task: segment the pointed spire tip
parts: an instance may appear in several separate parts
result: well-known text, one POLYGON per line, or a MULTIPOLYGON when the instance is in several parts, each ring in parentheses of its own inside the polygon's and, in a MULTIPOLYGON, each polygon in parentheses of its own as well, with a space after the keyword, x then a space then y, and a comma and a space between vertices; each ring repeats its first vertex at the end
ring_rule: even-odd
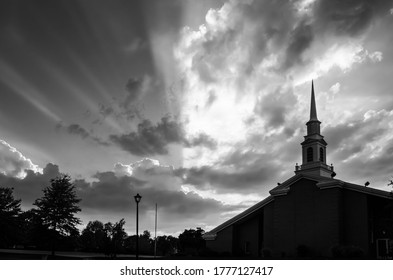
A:
POLYGON ((313 79, 312 81, 311 95, 311 99, 310 116, 310 121, 313 120, 318 120, 317 115, 316 105, 315 98, 314 88, 313 79))

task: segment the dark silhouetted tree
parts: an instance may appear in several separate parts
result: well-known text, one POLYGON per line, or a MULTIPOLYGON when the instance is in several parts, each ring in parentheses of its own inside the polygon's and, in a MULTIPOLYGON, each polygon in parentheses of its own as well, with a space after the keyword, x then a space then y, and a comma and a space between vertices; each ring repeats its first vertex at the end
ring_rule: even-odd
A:
POLYGON ((20 236, 21 230, 21 225, 19 217, 21 210, 20 205, 22 200, 13 198, 13 189, 0 187, 0 247, 8 247, 14 245, 18 240, 20 236))
POLYGON ((108 242, 107 238, 108 240, 107 234, 104 228, 104 224, 98 220, 94 221, 90 221, 87 225, 85 229, 83 229, 80 239, 82 248, 83 250, 93 252, 104 252, 106 242, 107 244, 108 242))
POLYGON ((75 217, 75 214, 81 210, 78 204, 81 200, 76 196, 75 187, 71 182, 71 178, 67 175, 63 175, 51 180, 51 184, 43 190, 44 194, 42 198, 37 199, 34 203, 38 208, 37 211, 42 221, 43 225, 48 227, 53 233, 52 240, 52 255, 54 255, 55 243, 57 239, 63 236, 72 236, 78 233, 76 226, 81 223, 79 218, 75 217))
POLYGON ((198 255, 204 248, 205 250, 205 241, 202 237, 203 233, 204 235, 204 230, 198 227, 195 231, 195 229, 184 230, 184 232, 179 235, 179 243, 180 249, 182 253, 194 255, 198 255))
POLYGON ((151 234, 148 230, 144 230, 142 235, 139 236, 139 252, 143 254, 150 255, 154 254, 154 244, 152 239, 151 238, 151 234))
POLYGON ((148 230, 144 230, 143 235, 142 233, 142 237, 149 240, 151 238, 151 234, 148 230))
POLYGON ((38 209, 31 209, 20 214, 20 217, 23 229, 23 239, 22 243, 25 247, 30 248, 49 249, 51 244, 50 242, 52 234, 51 233, 47 226, 43 225, 42 220, 37 210, 38 209))
POLYGON ((120 221, 113 224, 109 222, 104 225, 104 229, 107 237, 108 238, 105 247, 105 253, 109 255, 110 257, 115 258, 116 258, 117 254, 123 251, 124 251, 125 244, 124 244, 127 237, 127 234, 124 229, 125 222, 123 218, 120 221))
POLYGON ((157 239, 157 250, 159 255, 165 256, 170 255, 176 253, 177 248, 178 240, 177 238, 170 235, 171 236, 167 236, 166 235, 162 236, 158 236, 157 239))
POLYGON ((136 252, 136 235, 134 235, 126 237, 124 243, 124 247, 127 253, 135 254, 136 252))

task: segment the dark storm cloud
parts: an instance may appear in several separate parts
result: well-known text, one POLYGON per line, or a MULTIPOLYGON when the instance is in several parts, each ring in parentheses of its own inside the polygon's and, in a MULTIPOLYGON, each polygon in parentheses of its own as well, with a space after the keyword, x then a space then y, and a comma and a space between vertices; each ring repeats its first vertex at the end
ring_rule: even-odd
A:
MULTIPOLYGON (((177 192, 173 191, 164 193, 162 192, 155 192, 155 201, 160 201, 160 205, 163 205, 164 210, 168 213, 179 218, 181 217, 194 218, 206 219, 209 213, 225 213, 223 212, 238 210, 238 206, 224 205, 223 203, 211 198, 203 198, 194 192, 190 192, 186 194, 182 192, 177 192)), ((154 201, 152 196, 152 202, 154 201)))
POLYGON ((106 106, 102 104, 100 104, 99 107, 99 113, 104 119, 108 116, 112 115, 114 113, 114 109, 110 106, 106 106))
POLYGON ((339 124, 335 126, 329 126, 325 128, 324 128, 323 132, 326 138, 329 142, 329 149, 334 150, 335 150, 339 147, 342 142, 345 142, 353 136, 361 127, 361 123, 353 124, 350 125, 347 123, 343 124, 339 124))
POLYGON ((139 123, 136 130, 127 134, 115 135, 113 134, 109 136, 108 142, 99 137, 95 136, 78 124, 73 124, 66 126, 60 122, 56 126, 56 130, 63 130, 72 135, 76 135, 100 145, 107 146, 111 143, 130 153, 138 156, 155 155, 163 155, 168 154, 168 146, 171 144, 179 144, 189 148, 194 147, 204 147, 213 150, 217 147, 217 142, 207 134, 201 133, 188 137, 185 136, 183 124, 166 116, 161 119, 155 126, 151 121, 146 119, 139 123))
MULTIPOLYGON (((174 177, 172 173, 152 172, 151 170, 155 168, 160 169, 160 165, 153 167, 149 167, 144 174, 148 176, 144 180, 131 176, 118 176, 113 171, 97 172, 93 178, 93 182, 86 181, 85 179, 78 179, 72 182, 75 184, 77 196, 82 199, 80 203, 82 210, 80 214, 85 218, 90 219, 88 215, 92 215, 98 219, 106 219, 106 217, 127 217, 135 210, 133 198, 132 196, 138 192, 143 196, 143 202, 140 206, 140 214, 143 215, 152 210, 155 204, 158 203, 160 210, 160 215, 165 217, 169 221, 175 221, 179 219, 188 219, 192 220, 199 219, 204 220, 209 213, 222 213, 226 211, 231 211, 238 210, 238 206, 227 206, 216 200, 209 198, 203 198, 196 193, 190 192, 186 194, 180 190, 180 185, 174 186, 174 177)), ((0 174, 0 187, 14 187, 14 197, 22 199, 22 205, 25 209, 29 209, 33 207, 32 203, 38 198, 42 197, 44 188, 50 185, 50 180, 61 175, 58 166, 50 163, 43 169, 43 174, 34 172, 30 170, 26 170, 27 176, 22 179, 0 174)), ((147 167, 140 166, 141 170, 147 167)), ((83 220, 86 224, 88 220, 83 220)))
POLYGON ((366 144, 364 143, 350 143, 350 145, 343 145, 339 150, 339 154, 338 152, 335 156, 335 160, 337 161, 338 160, 342 161, 346 160, 350 157, 355 156, 359 153, 363 151, 366 144))
POLYGON ((29 208, 31 208, 34 201, 38 198, 42 197, 43 194, 42 189, 50 185, 50 179, 54 178, 60 175, 59 168, 58 166, 50 163, 48 163, 44 169, 42 174, 40 173, 36 173, 31 170, 26 170, 26 176, 22 179, 16 178, 12 176, 8 176, 0 173, 0 187, 10 187, 14 188, 15 197, 22 199, 22 206, 29 208))
POLYGON ((385 14, 386 16, 388 13, 390 8, 392 8, 392 0, 349 0, 345 1, 337 0, 325 0, 323 1, 316 1, 314 5, 314 17, 316 21, 315 23, 320 29, 329 30, 339 35, 346 35, 355 36, 360 34, 368 28, 378 16, 385 14))
POLYGON ((78 190, 78 194, 82 198, 81 207, 86 208, 100 210, 104 212, 108 211, 113 212, 126 211, 130 206, 130 194, 134 192, 136 188, 142 187, 145 182, 132 177, 125 176, 117 177, 113 172, 110 171, 106 172, 99 172, 94 177, 98 182, 87 183, 84 179, 75 180, 75 184, 78 190))
POLYGON ((211 211, 232 211, 237 207, 227 206, 216 200, 208 198, 203 198, 196 193, 190 192, 186 194, 180 190, 180 186, 173 186, 173 181, 174 177, 170 174, 161 174, 160 171, 155 172, 151 169, 160 168, 158 165, 154 167, 149 167, 144 174, 149 175, 142 180, 132 176, 119 176, 112 172, 99 172, 94 177, 98 180, 89 184, 84 180, 76 180, 75 185, 77 186, 78 194, 82 199, 81 207, 90 213, 99 211, 104 214, 125 215, 130 212, 134 211, 132 196, 135 193, 140 193, 143 198, 140 207, 142 216, 147 211, 156 203, 160 206, 160 212, 172 219, 176 216, 180 216, 190 218, 204 218, 211 211))
POLYGON ((330 153, 329 160, 335 164, 337 174, 341 175, 340 170, 345 170, 344 179, 348 180, 348 178, 357 183, 362 184, 366 181, 370 181, 370 177, 378 181, 377 184, 384 183, 381 185, 373 185, 373 187, 380 188, 386 188, 386 184, 383 181, 385 177, 386 182, 391 174, 393 174, 392 160, 393 152, 393 142, 389 134, 389 129, 386 124, 390 123, 393 115, 391 111, 382 110, 378 111, 370 111, 366 112, 362 119, 357 119, 347 124, 340 124, 334 127, 328 127, 322 131, 328 144, 330 153))
POLYGON ((155 125, 149 120, 144 120, 138 124, 137 131, 121 135, 110 135, 110 140, 124 150, 129 152, 132 154, 140 156, 151 155, 161 155, 168 154, 168 145, 173 144, 180 144, 189 147, 203 146, 212 149, 216 148, 216 143, 214 139, 203 133, 197 135, 186 140, 184 129, 182 124, 176 120, 173 120, 169 117, 164 117, 155 125))
POLYGON ((272 91, 257 101, 255 105, 254 112, 261 117, 267 121, 268 126, 273 127, 278 127, 285 124, 286 118, 286 114, 290 112, 292 107, 296 106, 297 100, 292 91, 292 89, 286 89, 279 86, 276 90, 272 91))
POLYGON ((208 189, 213 188, 220 193, 228 193, 232 192, 241 193, 253 191, 258 187, 256 186, 263 187, 262 184, 268 180, 272 175, 272 170, 267 167, 256 167, 240 171, 232 171, 228 172, 223 169, 216 169, 211 166, 204 166, 200 167, 195 167, 186 169, 184 168, 176 170, 174 173, 183 179, 183 183, 192 185, 202 189, 208 189))
MULTIPOLYGON (((350 157, 355 156, 359 153, 363 152, 367 145, 376 141, 376 140, 387 132, 387 128, 382 128, 372 127, 372 125, 366 122, 364 123, 359 123, 359 128, 356 132, 356 128, 352 127, 348 127, 349 132, 344 132, 342 138, 340 138, 339 145, 335 147, 331 147, 331 151, 335 151, 335 158, 339 160, 345 160, 350 157)), ((334 142, 338 137, 342 134, 339 134, 332 138, 334 142)), ((329 142, 330 144, 330 138, 328 137, 329 142)))
POLYGON ((286 137, 291 138, 294 134, 296 131, 294 128, 290 127, 286 127, 284 130, 284 132, 286 136, 286 137))
POLYGON ((85 139, 86 138, 90 136, 90 133, 85 130, 84 128, 77 124, 72 124, 67 127, 67 132, 70 134, 78 135, 85 139))
POLYGON ((95 120, 92 124, 98 124, 102 125, 107 117, 112 117, 118 121, 122 121, 123 120, 127 122, 135 120, 137 118, 141 120, 143 117, 142 111, 144 111, 146 104, 142 102, 143 97, 149 94, 156 94, 161 91, 163 91, 161 83, 158 78, 154 79, 147 75, 140 77, 130 77, 125 86, 125 95, 118 99, 114 97, 110 104, 99 104, 99 112, 100 118, 95 120))
POLYGON ((221 159, 221 161, 209 166, 206 165, 201 167, 181 168, 174 170, 175 175, 182 179, 183 183, 192 185, 202 189, 206 189, 213 188, 220 193, 239 192, 250 192, 265 187, 262 185, 267 183, 276 175, 279 168, 273 160, 275 154, 263 154, 249 149, 245 150, 238 146, 234 151, 221 159))
POLYGON ((302 55, 305 50, 310 47, 314 37, 313 32, 311 25, 305 21, 301 21, 295 28, 291 33, 290 31, 289 40, 289 44, 286 51, 286 56, 283 65, 284 69, 290 68, 295 64, 302 64, 303 60, 302 55))
POLYGON ((346 150, 351 151, 355 151, 359 149, 351 146, 354 146, 358 147, 360 146, 364 147, 367 144, 373 142, 386 133, 388 129, 382 125, 389 117, 389 113, 384 110, 381 111, 372 113, 362 119, 358 119, 351 122, 326 127, 323 132, 328 140, 329 148, 334 151, 340 150, 344 145, 346 150))
MULTIPOLYGON (((271 156, 267 153, 260 153, 249 147, 245 148, 241 146, 237 146, 233 151, 222 158, 219 164, 220 166, 225 167, 235 166, 240 169, 254 169, 258 167, 268 166, 267 159, 271 156)), ((254 140, 252 135, 247 142, 247 144, 251 143, 251 145, 256 145, 256 142, 261 142, 261 139, 254 140)))
POLYGON ((129 79, 126 85, 127 94, 124 101, 124 107, 128 108, 128 107, 136 102, 143 94, 143 82, 142 78, 136 78, 134 77, 129 79))
MULTIPOLYGON (((393 153, 393 141, 389 141, 386 145, 378 155, 371 158, 363 155, 364 156, 355 157, 346 162, 345 163, 345 169, 346 173, 342 176, 352 177, 356 183, 362 184, 367 181, 371 182, 372 187, 379 188, 384 188, 386 189, 388 181, 393 175, 393 167, 392 163, 393 153), (374 180, 378 180, 378 182, 374 182, 369 178, 374 178, 374 180)), ((336 168, 338 175, 342 175, 339 172, 340 168, 336 168)))
POLYGON ((65 127, 63 123, 59 123, 55 126, 57 130, 65 130, 68 134, 73 135, 79 136, 83 139, 87 139, 92 141, 100 145, 107 146, 110 144, 98 137, 93 135, 88 131, 84 128, 78 124, 73 124, 66 126, 65 127))
POLYGON ((138 125, 137 131, 122 135, 111 135, 110 140, 126 151, 139 156, 143 155, 166 154, 168 153, 168 145, 172 143, 181 143, 184 133, 178 122, 169 119, 169 117, 163 117, 160 122, 155 125, 152 124, 150 120, 145 120, 138 125))

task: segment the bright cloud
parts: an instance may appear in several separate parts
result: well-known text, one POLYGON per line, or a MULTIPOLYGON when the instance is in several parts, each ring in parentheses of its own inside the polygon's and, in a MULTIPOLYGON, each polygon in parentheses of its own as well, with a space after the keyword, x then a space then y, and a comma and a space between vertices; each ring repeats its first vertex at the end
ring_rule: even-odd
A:
POLYGON ((14 177, 19 178, 23 178, 27 175, 26 171, 29 170, 42 173, 44 171, 39 166, 34 164, 30 159, 25 157, 22 153, 15 148, 10 145, 5 141, 0 139, 0 172, 5 175, 14 177))
MULTIPOLYGON (((205 164, 212 164, 228 152, 234 144, 244 141, 256 131, 263 135, 274 135, 280 132, 286 120, 298 114, 293 110, 298 101, 293 88, 327 73, 334 67, 338 67, 344 73, 351 70, 354 65, 363 63, 367 59, 378 61, 383 57, 380 52, 369 53, 363 46, 360 38, 353 42, 342 40, 337 41, 330 38, 324 38, 315 33, 311 23, 314 19, 312 13, 295 12, 290 3, 279 5, 273 1, 230 1, 217 10, 211 9, 206 16, 206 22, 196 30, 185 27, 175 51, 175 56, 178 62, 179 70, 183 77, 183 103, 182 110, 183 118, 187 120, 186 133, 204 132, 216 139, 219 148, 215 154, 192 150, 184 150, 185 166, 201 166, 205 164), (278 21, 275 13, 286 13, 286 17, 278 21), (256 119, 255 113, 261 117, 256 119)), ((300 11, 313 9, 313 1, 296 2, 300 11)))
POLYGON ((332 86, 331 86, 329 90, 335 95, 336 94, 340 91, 340 87, 341 87, 340 83, 336 83, 332 86))
POLYGON ((161 166, 160 162, 158 160, 149 158, 144 158, 140 160, 130 164, 115 163, 114 170, 117 175, 124 176, 124 175, 129 176, 134 176, 141 172, 145 172, 147 170, 151 170, 159 168, 171 168, 168 166, 161 166))
MULTIPOLYGON (((223 164, 223 159, 233 157, 235 149, 243 153, 252 149, 255 160, 263 154, 271 165, 272 169, 263 178, 263 172, 259 170, 259 182, 271 182, 275 167, 275 159, 282 161, 279 169, 287 168, 281 164, 286 156, 286 164, 297 161, 301 150, 296 146, 300 142, 303 128, 309 109, 309 95, 305 95, 304 89, 309 93, 311 79, 318 79, 335 71, 344 75, 365 64, 382 62, 383 53, 379 51, 370 51, 365 46, 365 34, 373 23, 372 19, 364 19, 361 14, 349 16, 354 10, 353 3, 345 6, 327 1, 308 1, 283 2, 271 1, 229 1, 219 9, 212 9, 207 13, 205 23, 194 30, 188 27, 184 28, 174 52, 182 78, 182 117, 185 123, 185 133, 206 133, 217 141, 217 148, 214 153, 203 149, 184 149, 184 186, 201 193, 219 189, 230 192, 231 188, 229 177, 236 183, 238 190, 258 188, 247 184, 252 176, 261 166, 249 165, 241 169, 238 161, 231 166, 223 164), (320 15, 324 9, 342 21, 320 15), (285 157, 278 151, 290 151, 285 157), (227 174, 240 175, 234 179, 227 174)), ((345 122, 355 117, 356 112, 333 97, 344 91, 342 81, 332 84, 329 91, 317 94, 318 106, 327 110, 334 107, 337 114, 323 121, 329 125, 345 122)), ((371 11, 363 2, 359 4, 364 13, 371 11)), ((383 11, 380 6, 374 8, 374 17, 383 11)), ((350 106, 358 106, 352 102, 350 106)))

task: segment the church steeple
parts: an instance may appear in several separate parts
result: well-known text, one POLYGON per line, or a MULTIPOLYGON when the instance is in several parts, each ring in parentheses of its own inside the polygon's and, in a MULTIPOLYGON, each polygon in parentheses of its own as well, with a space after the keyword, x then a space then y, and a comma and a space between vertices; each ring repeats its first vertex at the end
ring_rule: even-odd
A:
POLYGON ((306 123, 307 127, 307 135, 318 134, 320 134, 320 122, 317 117, 317 112, 315 98, 314 87, 313 80, 312 82, 311 93, 311 97, 310 116, 310 120, 306 123))
POLYGON ((317 114, 315 99, 314 87, 313 80, 312 81, 311 95, 311 99, 310 116, 310 121, 313 120, 314 120, 318 121, 317 114))
POLYGON ((301 143, 302 147, 302 165, 296 167, 295 173, 311 173, 315 175, 330 177, 333 172, 332 167, 326 165, 326 148, 327 144, 320 132, 320 126, 321 122, 317 119, 317 113, 313 81, 312 80, 311 91, 310 120, 306 123, 307 129, 307 135, 303 137, 306 139, 301 143))

